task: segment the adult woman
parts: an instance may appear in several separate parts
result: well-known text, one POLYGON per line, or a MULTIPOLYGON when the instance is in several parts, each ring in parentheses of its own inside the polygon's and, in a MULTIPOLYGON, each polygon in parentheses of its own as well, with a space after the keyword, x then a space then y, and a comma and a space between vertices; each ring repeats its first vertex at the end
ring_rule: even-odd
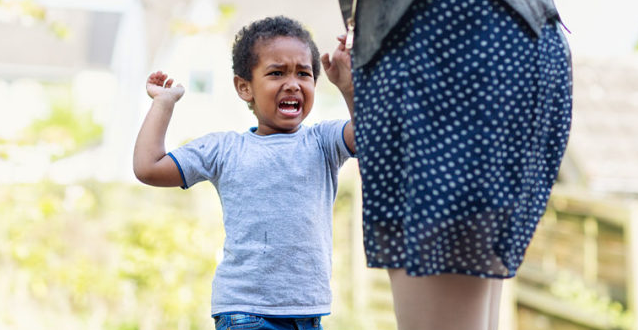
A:
POLYGON ((515 276, 538 221, 543 213, 567 143, 571 117, 571 65, 569 49, 560 30, 558 14, 552 0, 507 1, 503 0, 358 0, 340 0, 344 19, 354 16, 354 21, 346 22, 354 33, 352 56, 357 150, 363 184, 364 238, 368 266, 389 269, 399 330, 428 329, 496 329, 502 279, 515 276))

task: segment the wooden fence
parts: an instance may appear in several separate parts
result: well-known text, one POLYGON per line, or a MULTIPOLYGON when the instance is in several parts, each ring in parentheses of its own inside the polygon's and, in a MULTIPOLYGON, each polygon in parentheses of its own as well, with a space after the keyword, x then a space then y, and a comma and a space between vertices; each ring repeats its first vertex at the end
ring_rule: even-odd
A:
MULTIPOLYGON (((538 330, 625 329, 638 330, 638 323, 635 319, 638 294, 638 208, 636 202, 630 199, 613 198, 590 195, 560 187, 555 187, 546 212, 527 251, 524 263, 515 279, 506 281, 501 308, 501 330, 538 330)), ((352 228, 351 271, 353 314, 358 318, 357 323, 368 329, 396 329, 390 288, 386 272, 382 270, 366 269, 363 249, 361 245, 360 196, 355 193, 352 228)))
POLYGON ((638 329, 635 319, 636 311, 638 258, 638 208, 633 200, 585 194, 581 191, 555 187, 546 212, 537 229, 515 282, 512 298, 518 312, 517 323, 507 329, 530 330, 541 329, 533 324, 538 323, 547 329, 638 329))

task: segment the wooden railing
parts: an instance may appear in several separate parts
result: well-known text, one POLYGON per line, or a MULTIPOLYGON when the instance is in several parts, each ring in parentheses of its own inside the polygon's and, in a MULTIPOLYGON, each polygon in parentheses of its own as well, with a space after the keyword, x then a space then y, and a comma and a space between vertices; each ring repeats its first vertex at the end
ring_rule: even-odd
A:
POLYGON ((354 306, 353 310, 355 315, 359 315, 359 321, 364 329, 397 329, 393 306, 392 296, 387 271, 379 269, 374 269, 366 268, 365 263, 365 256, 362 243, 361 206, 361 199, 359 181, 355 185, 354 206, 353 210, 352 237, 353 246, 351 247, 353 255, 352 269, 353 275, 353 298, 354 306))
MULTIPOLYGON (((597 196, 558 186, 554 188, 546 213, 537 228, 517 277, 506 281, 501 308, 501 330, 624 329, 638 330, 638 324, 635 319, 637 306, 638 286, 638 202, 629 198, 597 196)), ((352 200, 353 210, 352 220, 349 224, 350 246, 349 252, 350 278, 344 280, 351 288, 352 298, 349 312, 358 328, 386 330, 396 329, 391 293, 387 272, 383 270, 366 268, 361 236, 361 199, 358 181, 354 183, 352 200)))
MULTIPOLYGON (((546 212, 526 253, 525 259, 517 277, 513 296, 518 307, 530 309, 561 322, 565 322, 588 329, 638 329, 634 316, 636 315, 638 241, 638 209, 635 202, 629 198, 599 196, 561 187, 555 187, 546 212)), ((519 330, 534 329, 518 321, 519 330)))

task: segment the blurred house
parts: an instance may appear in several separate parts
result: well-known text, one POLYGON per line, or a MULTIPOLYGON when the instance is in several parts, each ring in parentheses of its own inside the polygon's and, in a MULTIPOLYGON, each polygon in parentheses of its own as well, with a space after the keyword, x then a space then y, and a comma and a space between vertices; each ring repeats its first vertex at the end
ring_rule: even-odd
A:
POLYGON ((74 111, 92 112, 93 119, 104 127, 103 143, 98 147, 53 163, 47 155, 54 153, 53 146, 40 145, 14 152, 9 148, 8 155, 0 164, 3 175, 0 181, 5 182, 37 181, 45 178, 64 181, 94 177, 102 179, 124 179, 129 177, 131 144, 138 122, 139 110, 143 95, 141 85, 147 72, 148 62, 158 43, 168 33, 167 29, 149 29, 158 16, 167 16, 165 12, 146 10, 142 2, 133 0, 111 1, 73 1, 55 0, 38 2, 34 10, 44 10, 41 19, 37 20, 23 13, 7 12, 12 7, 5 7, 4 20, 0 25, 0 72, 1 90, 11 102, 0 108, 4 118, 13 118, 2 123, 0 127, 2 137, 8 140, 34 119, 42 119, 50 110, 44 86, 54 84, 68 84, 71 88, 71 101, 74 111), (61 22, 68 30, 68 35, 62 38, 54 33, 51 22, 61 22), (16 96, 15 89, 26 85, 26 91, 16 96), (31 111, 34 102, 41 108, 37 111, 31 111), (30 93, 29 89, 38 93, 30 93))
POLYGON ((597 193, 638 197, 638 54, 617 58, 587 58, 577 59, 574 64, 574 106, 572 128, 567 155, 561 176, 563 183, 597 193))
POLYGON ((604 57, 574 58, 574 94, 572 131, 557 185, 553 189, 547 211, 538 227, 516 281, 516 288, 512 296, 517 330, 564 329, 638 329, 638 244, 638 121, 638 53, 621 57, 604 57))
MULTIPOLYGON (((174 17, 182 17, 187 21, 202 25, 214 25, 218 15, 216 2, 212 0, 185 1, 181 0, 172 2, 127 0, 115 1, 70 1, 53 0, 38 2, 46 12, 45 20, 39 21, 27 16, 6 17, 0 25, 0 80, 0 93, 9 101, 0 108, 4 118, 0 126, 0 136, 8 141, 35 119, 43 119, 50 111, 45 84, 66 84, 70 86, 73 111, 89 112, 96 122, 104 127, 103 139, 100 145, 56 161, 51 161, 49 157, 57 151, 54 145, 7 147, 5 151, 6 157, 0 161, 1 182, 35 182, 45 178, 63 182, 94 178, 102 180, 129 180, 133 178, 131 166, 134 140, 141 121, 151 102, 145 93, 144 84, 151 68, 165 70, 188 88, 189 94, 176 113, 175 128, 171 127, 168 144, 173 146, 187 138, 194 132, 201 132, 203 124, 222 122, 221 118, 206 117, 190 121, 191 127, 179 122, 182 116, 198 116, 214 99, 219 107, 231 112, 232 107, 219 102, 230 91, 213 74, 221 67, 230 68, 228 60, 219 53, 229 54, 227 42, 217 33, 209 33, 194 37, 177 38, 171 31, 174 17), (69 30, 66 38, 56 36, 49 22, 60 22, 69 30)), ((232 73, 218 75, 231 82, 232 73)))
MULTIPOLYGON (((131 166, 134 141, 141 122, 151 103, 145 92, 144 83, 150 71, 162 70, 186 87, 187 92, 177 106, 167 134, 166 146, 169 150, 188 140, 212 131, 229 130, 243 131, 257 123, 254 116, 236 95, 232 81, 231 47, 235 32, 243 25, 267 15, 286 14, 304 22, 311 31, 323 30, 315 35, 322 52, 331 51, 336 42, 334 37, 343 30, 337 2, 317 4, 314 12, 307 11, 307 4, 280 0, 256 4, 250 1, 230 1, 230 13, 222 13, 217 0, 120 0, 116 1, 42 0, 36 3, 46 11, 43 19, 35 19, 0 11, 0 97, 9 101, 0 106, 0 112, 6 120, 0 121, 0 138, 9 141, 34 120, 48 116, 50 109, 46 85, 68 83, 74 111, 90 113, 93 119, 104 128, 102 143, 87 150, 56 161, 50 160, 58 148, 54 145, 20 146, 5 146, 0 152, 0 182, 37 182, 45 178, 64 183, 90 178, 106 181, 128 181, 134 179, 131 166), (56 36, 57 22, 68 30, 64 37, 56 36), (318 13, 331 11, 338 15, 327 15, 332 19, 324 19, 318 13), (324 28, 326 21, 332 22, 329 28, 324 28)), ((327 91, 327 97, 316 98, 315 107, 322 110, 312 112, 307 124, 323 118, 347 118, 347 110, 337 90, 320 77, 318 89, 327 91)))

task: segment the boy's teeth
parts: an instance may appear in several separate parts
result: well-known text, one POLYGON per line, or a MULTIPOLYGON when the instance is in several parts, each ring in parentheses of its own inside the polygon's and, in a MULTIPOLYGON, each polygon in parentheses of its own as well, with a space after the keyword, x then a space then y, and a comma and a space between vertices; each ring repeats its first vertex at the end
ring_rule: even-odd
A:
POLYGON ((285 113, 293 113, 298 111, 300 106, 298 101, 292 100, 288 100, 284 101, 281 101, 280 106, 280 110, 285 113))

